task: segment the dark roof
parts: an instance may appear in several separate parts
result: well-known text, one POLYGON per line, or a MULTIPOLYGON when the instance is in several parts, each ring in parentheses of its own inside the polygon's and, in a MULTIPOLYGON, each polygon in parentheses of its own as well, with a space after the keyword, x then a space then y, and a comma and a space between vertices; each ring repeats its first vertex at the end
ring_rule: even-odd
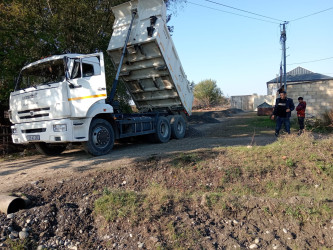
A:
POLYGON ((272 108, 272 105, 271 105, 266 102, 263 103, 256 107, 259 108, 272 108))
MULTIPOLYGON (((329 80, 333 79, 333 77, 332 77, 317 73, 314 73, 308 70, 301 67, 298 67, 288 72, 287 73, 287 77, 286 82, 293 82, 312 81, 325 80, 329 80)), ((272 80, 266 83, 276 83, 280 81, 280 77, 277 77, 272 80)))

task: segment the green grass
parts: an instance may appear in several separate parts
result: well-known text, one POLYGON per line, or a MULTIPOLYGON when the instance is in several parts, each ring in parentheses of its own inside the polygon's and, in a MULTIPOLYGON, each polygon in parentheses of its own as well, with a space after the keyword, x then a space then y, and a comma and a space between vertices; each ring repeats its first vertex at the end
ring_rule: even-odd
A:
POLYGON ((100 214, 108 221, 112 221, 118 218, 122 218, 129 217, 134 220, 138 213, 138 209, 142 204, 142 197, 136 193, 132 191, 106 191, 102 197, 95 201, 95 211, 100 214))
POLYGON ((14 250, 20 250, 31 249, 35 249, 37 248, 36 243, 35 243, 28 239, 22 240, 14 240, 8 239, 4 242, 8 245, 9 249, 14 250))
POLYGON ((275 121, 271 120, 268 116, 257 116, 250 119, 247 122, 247 123, 249 127, 262 128, 269 128, 274 129, 275 127, 275 121))
POLYGON ((191 153, 187 154, 183 153, 181 153, 176 156, 176 158, 175 156, 171 162, 171 165, 176 168, 185 168, 192 167, 196 165, 202 161, 202 157, 196 153, 191 153))

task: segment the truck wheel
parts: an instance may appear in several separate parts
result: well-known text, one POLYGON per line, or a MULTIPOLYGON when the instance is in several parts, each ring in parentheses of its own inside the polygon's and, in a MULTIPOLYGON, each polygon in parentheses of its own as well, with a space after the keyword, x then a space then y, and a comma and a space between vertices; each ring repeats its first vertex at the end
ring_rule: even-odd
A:
POLYGON ((185 120, 182 116, 178 115, 176 116, 174 116, 173 123, 171 125, 171 134, 172 138, 179 139, 180 139, 184 138, 186 130, 186 124, 185 120))
POLYGON ((163 143, 167 142, 170 140, 171 134, 171 128, 169 120, 165 117, 162 116, 158 118, 158 119, 156 127, 156 133, 154 134, 154 138, 156 142, 163 143))
POLYGON ((103 119, 93 119, 90 125, 89 132, 89 136, 88 141, 83 143, 85 151, 90 154, 94 156, 99 156, 107 154, 112 150, 114 143, 115 138, 114 133, 114 131, 112 125, 107 121, 103 119))
POLYGON ((67 145, 68 144, 53 144, 41 142, 39 143, 35 143, 35 146, 38 152, 47 156, 54 156, 59 155, 66 149, 67 145))

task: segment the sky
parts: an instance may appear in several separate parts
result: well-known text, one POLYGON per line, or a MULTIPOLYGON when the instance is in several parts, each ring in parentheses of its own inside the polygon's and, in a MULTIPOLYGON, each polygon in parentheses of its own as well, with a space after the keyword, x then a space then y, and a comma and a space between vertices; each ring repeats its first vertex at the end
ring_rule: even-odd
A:
POLYGON ((333 77, 333 0, 288 0, 273 1, 263 0, 213 0, 211 1, 261 15, 259 16, 229 8, 204 0, 187 0, 186 4, 177 8, 169 24, 174 26, 172 37, 183 67, 189 81, 196 83, 208 79, 216 80, 218 86, 226 96, 258 94, 267 94, 266 83, 276 77, 279 71, 282 54, 282 49, 280 41, 280 24, 284 21, 291 21, 286 25, 287 37, 286 45, 287 49, 287 72, 299 66, 316 73, 320 73, 333 77), (223 12, 222 11, 230 12, 266 21, 262 21, 223 12), (311 14, 330 8, 331 9, 315 15, 311 14), (308 63, 303 63, 327 58, 331 59, 308 63), (297 20, 293 20, 307 15, 311 16, 297 20), (275 19, 269 19, 261 16, 266 16, 275 19))

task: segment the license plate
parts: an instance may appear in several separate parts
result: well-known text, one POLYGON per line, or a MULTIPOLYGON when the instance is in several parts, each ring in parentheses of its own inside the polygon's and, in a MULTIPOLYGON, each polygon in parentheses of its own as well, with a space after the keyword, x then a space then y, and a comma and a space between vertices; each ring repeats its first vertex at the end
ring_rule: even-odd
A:
POLYGON ((36 141, 40 140, 40 135, 27 135, 27 140, 30 141, 36 141))

